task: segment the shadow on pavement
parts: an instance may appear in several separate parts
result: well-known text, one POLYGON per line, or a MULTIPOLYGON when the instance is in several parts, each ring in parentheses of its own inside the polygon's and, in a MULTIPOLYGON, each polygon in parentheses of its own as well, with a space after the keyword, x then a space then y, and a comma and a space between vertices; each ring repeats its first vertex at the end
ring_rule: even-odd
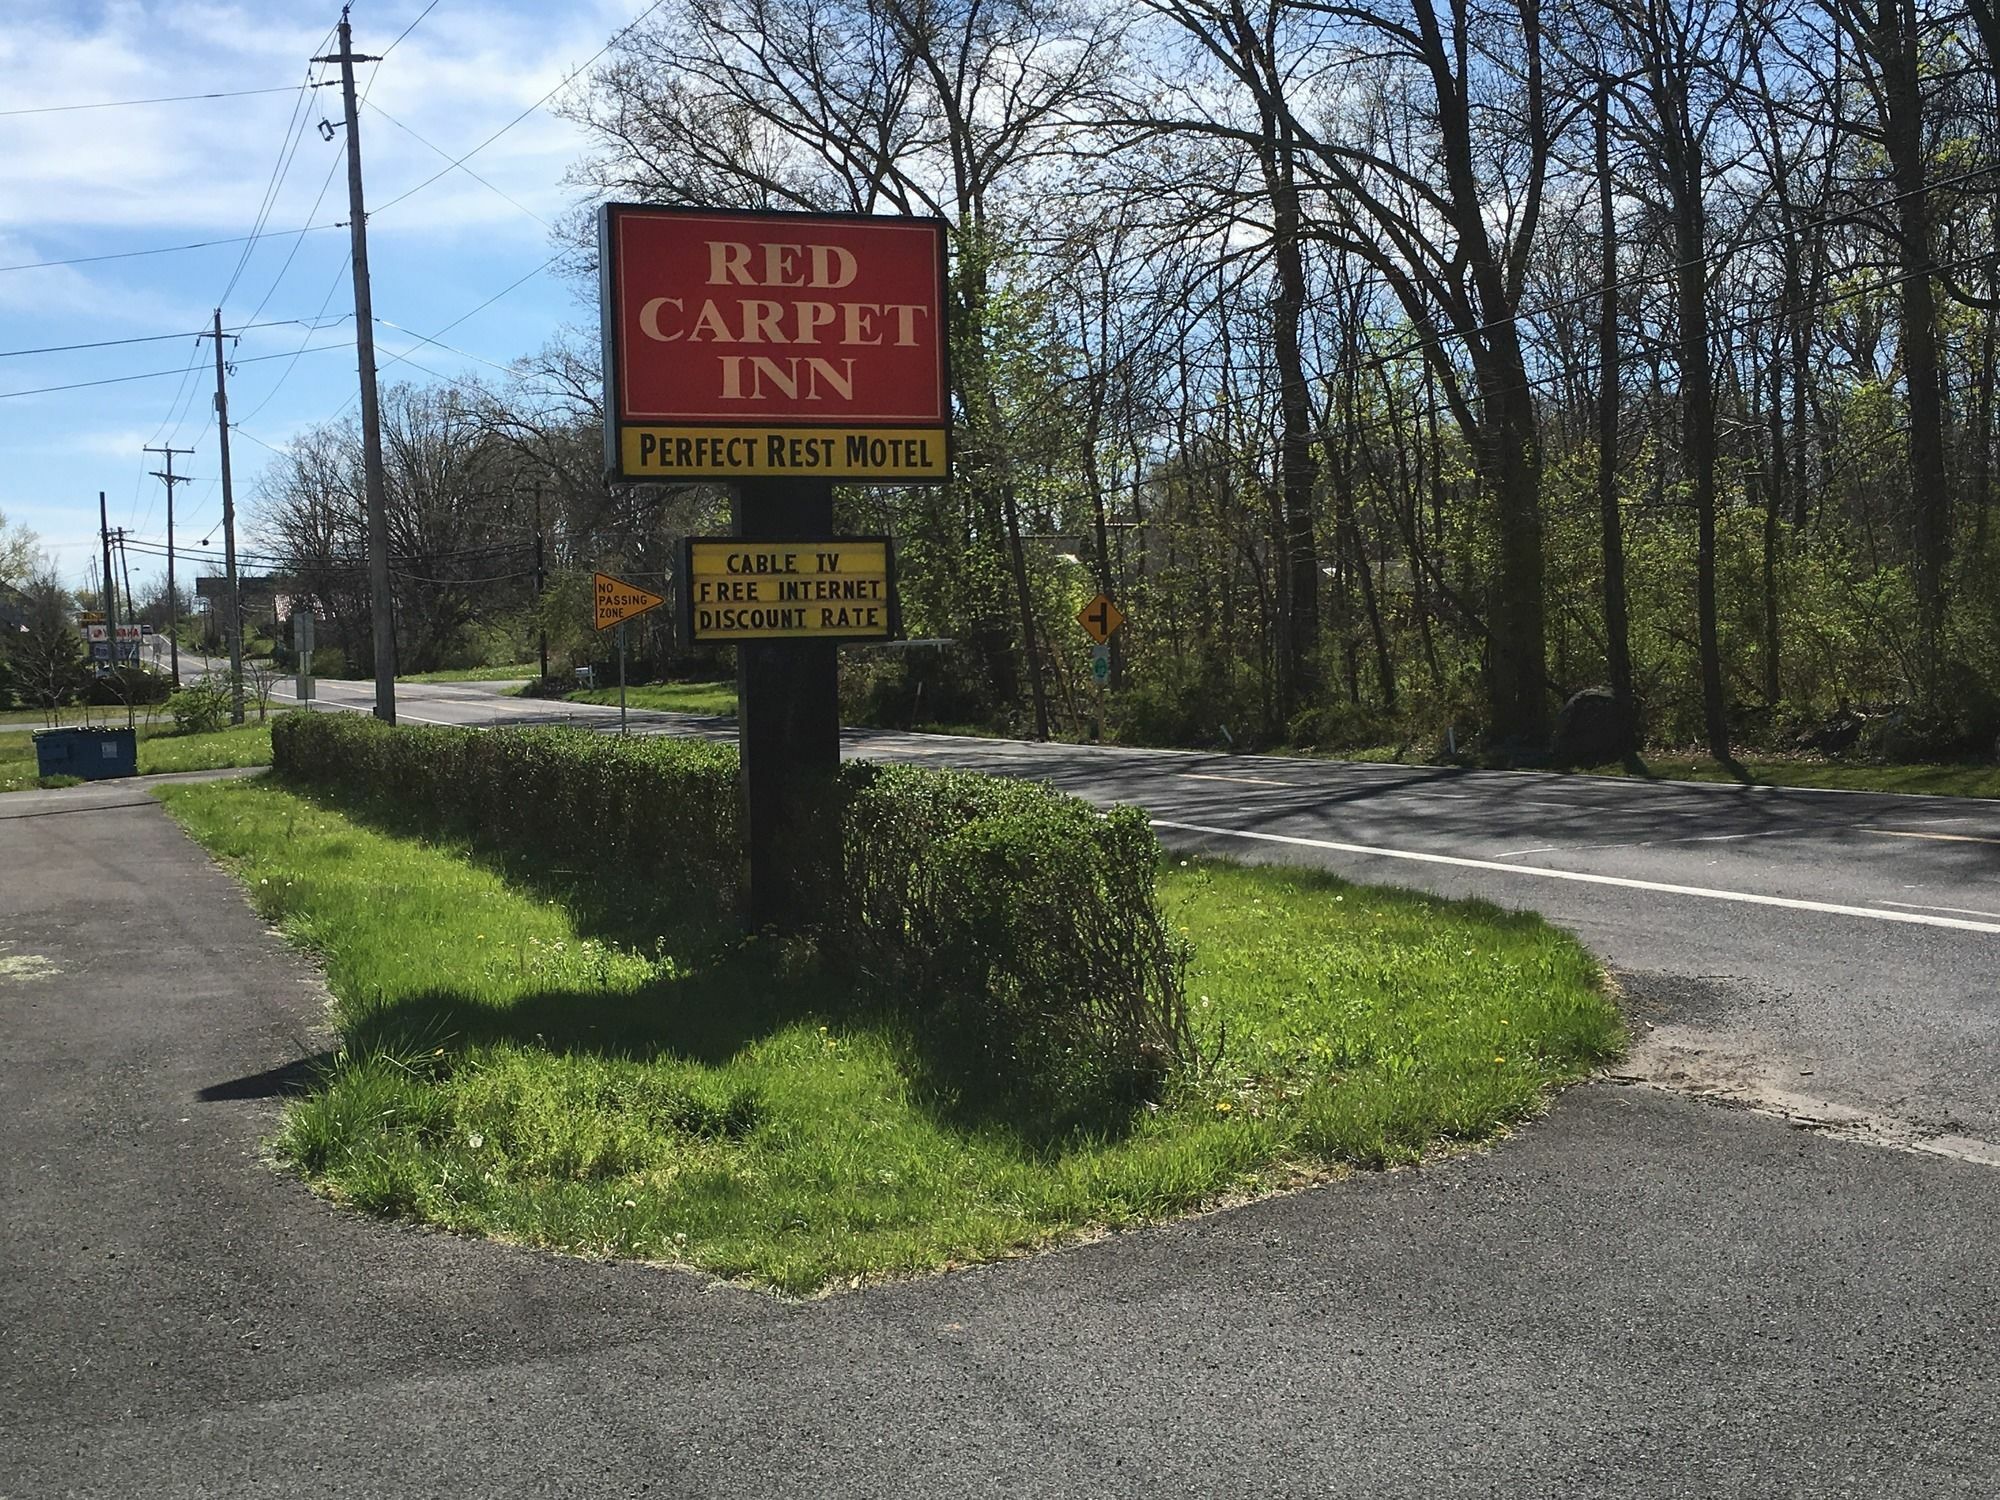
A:
POLYGON ((197 1098, 204 1102, 237 1101, 296 1097, 304 1095, 330 1070, 336 1055, 332 1050, 325 1051, 253 1074, 207 1086, 197 1091, 197 1098))

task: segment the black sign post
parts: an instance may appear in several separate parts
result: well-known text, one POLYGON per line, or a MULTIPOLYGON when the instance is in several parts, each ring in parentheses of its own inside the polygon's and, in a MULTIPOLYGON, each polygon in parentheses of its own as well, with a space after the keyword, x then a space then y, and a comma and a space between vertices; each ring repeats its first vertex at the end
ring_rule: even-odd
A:
MULTIPOLYGON (((811 914, 817 881, 822 889, 839 878, 840 834, 835 790, 839 771, 838 646, 833 640, 746 640, 738 644, 738 716, 749 874, 749 913, 754 927, 795 928, 811 914)), ((832 484, 813 480, 759 479, 738 485, 733 530, 745 540, 832 540, 833 534, 832 484)))

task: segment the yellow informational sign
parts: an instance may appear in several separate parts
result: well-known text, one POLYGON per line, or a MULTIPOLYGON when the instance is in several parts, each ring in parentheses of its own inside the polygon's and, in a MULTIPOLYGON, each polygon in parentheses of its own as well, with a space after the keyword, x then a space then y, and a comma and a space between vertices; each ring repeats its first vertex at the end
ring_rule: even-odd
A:
POLYGON ((595 628, 601 631, 653 610, 665 602, 664 596, 601 572, 595 574, 595 628))
POLYGON ((1108 596, 1100 593, 1079 611, 1077 619, 1094 642, 1103 645, 1117 632, 1126 618, 1108 596))
POLYGON ((825 540, 779 541, 709 538, 689 538, 684 559, 686 636, 691 643, 789 638, 866 640, 892 638, 899 630, 891 545, 887 538, 849 538, 825 540))
POLYGON ((739 431, 712 428, 629 426, 620 430, 623 472, 635 479, 787 477, 843 479, 943 480, 949 473, 947 436, 944 428, 864 429, 778 427, 739 431))

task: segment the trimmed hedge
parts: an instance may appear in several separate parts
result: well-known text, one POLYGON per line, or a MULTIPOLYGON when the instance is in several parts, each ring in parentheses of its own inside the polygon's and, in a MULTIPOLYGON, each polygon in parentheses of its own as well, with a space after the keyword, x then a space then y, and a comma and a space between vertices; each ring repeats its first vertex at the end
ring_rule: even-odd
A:
POLYGON ((741 879, 741 826, 736 754, 731 748, 694 740, 601 737, 575 728, 539 728, 494 732, 442 727, 393 727, 359 714, 290 712, 275 719, 272 730, 274 768, 284 776, 466 828, 484 843, 533 855, 582 873, 614 864, 634 875, 664 881, 688 892, 714 892, 718 911, 732 908, 741 879))
MULTIPOLYGON (((809 918, 823 954, 875 981, 886 998, 915 1013, 949 1074, 978 1078, 975 1092, 1032 1093, 1038 1112, 1069 1117, 1103 1102, 1156 1092, 1169 1071, 1197 1061, 1182 984, 1187 954, 1170 933, 1154 894, 1159 845, 1144 815, 1131 808, 1105 813, 1045 785, 959 772, 848 762, 828 793, 840 800, 841 879, 826 883, 809 918)), ((389 726, 361 715, 291 713, 273 723, 274 764, 281 775, 474 829, 483 840, 586 870, 608 863, 691 892, 712 892, 722 915, 738 911, 742 892, 742 807, 734 747, 660 736, 624 740, 573 729, 495 731, 389 726)))

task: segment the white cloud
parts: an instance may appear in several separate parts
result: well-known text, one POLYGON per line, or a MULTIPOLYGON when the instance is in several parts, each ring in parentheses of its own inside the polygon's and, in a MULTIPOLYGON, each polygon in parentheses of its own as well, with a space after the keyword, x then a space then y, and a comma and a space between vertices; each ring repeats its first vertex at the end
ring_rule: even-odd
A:
MULTIPOLYGON (((316 123, 341 118, 338 87, 238 98, 0 118, 0 225, 72 246, 105 229, 247 233, 282 154, 289 161, 267 222, 274 227, 346 218, 340 139, 323 141, 316 123)), ((182 7, 124 4, 80 22, 69 6, 53 5, 11 19, 0 41, 9 108, 299 84, 324 34, 319 9, 215 4, 182 7)), ((381 66, 358 70, 371 101, 451 157, 467 151, 534 104, 594 53, 629 16, 624 7, 579 5, 561 16, 444 0, 381 66)), ((566 204, 560 176, 585 145, 577 128, 538 109, 474 158, 470 166, 537 214, 552 220, 566 204)), ((498 196, 456 171, 384 216, 384 226, 454 231, 513 220, 528 234, 546 233, 498 196)), ((443 167, 446 160, 372 110, 363 110, 361 134, 372 202, 386 202, 443 167)), ((360 49, 383 48, 420 5, 395 6, 355 39, 360 49)))

